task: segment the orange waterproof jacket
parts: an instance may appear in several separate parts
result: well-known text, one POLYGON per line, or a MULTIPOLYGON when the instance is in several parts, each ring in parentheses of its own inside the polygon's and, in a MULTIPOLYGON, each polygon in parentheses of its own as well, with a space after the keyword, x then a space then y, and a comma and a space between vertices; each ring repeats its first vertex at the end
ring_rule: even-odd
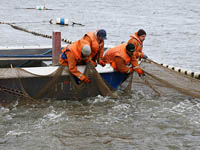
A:
POLYGON ((135 48, 135 54, 137 57, 137 58, 141 59, 143 56, 143 51, 142 53, 143 46, 143 42, 141 42, 137 34, 137 31, 134 35, 130 35, 131 39, 128 40, 128 43, 134 44, 135 48))
POLYGON ((103 58, 105 63, 110 63, 113 68, 117 71, 125 73, 129 73, 130 71, 130 67, 125 66, 128 65, 131 63, 133 67, 137 67, 138 65, 138 63, 136 58, 133 54, 131 58, 129 56, 126 52, 126 47, 127 43, 124 43, 108 50, 107 51, 104 56, 104 58, 103 58), (122 61, 118 59, 121 58, 123 60, 123 64, 125 65, 121 65, 116 61, 120 61, 122 64, 122 61), (117 59, 115 58, 118 57, 117 59))
POLYGON ((89 45, 90 45, 91 49, 90 59, 92 59, 96 60, 101 59, 103 58, 104 48, 104 40, 98 41, 97 39, 96 32, 89 32, 83 36, 81 40, 83 40, 85 42, 89 45))
POLYGON ((139 52, 142 52, 143 46, 143 42, 141 42, 137 34, 137 31, 134 35, 130 35, 131 39, 127 40, 129 41, 127 42, 135 45, 135 50, 139 52))
POLYGON ((85 76, 77 69, 77 64, 81 63, 82 59, 81 52, 81 50, 84 44, 81 40, 79 40, 67 46, 62 49, 62 52, 59 59, 60 64, 64 66, 68 66, 69 67, 69 71, 74 75, 81 80, 83 80, 85 76))

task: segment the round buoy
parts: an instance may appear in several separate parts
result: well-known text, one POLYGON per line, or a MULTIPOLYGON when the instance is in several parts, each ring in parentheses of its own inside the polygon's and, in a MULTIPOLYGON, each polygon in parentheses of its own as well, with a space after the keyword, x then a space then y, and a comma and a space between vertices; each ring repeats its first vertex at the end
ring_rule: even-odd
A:
POLYGON ((45 10, 47 8, 43 5, 41 6, 36 6, 36 9, 39 10, 45 10))
POLYGON ((169 66, 167 64, 163 64, 161 65, 167 68, 169 66))
POLYGON ((168 67, 169 69, 174 70, 173 67, 174 69, 174 66, 168 65, 168 67))
POLYGON ((64 18, 57 18, 55 19, 50 19, 49 22, 51 24, 57 24, 62 25, 73 26, 75 25, 86 26, 80 23, 73 22, 68 19, 64 18))
POLYGON ((198 79, 200 79, 200 72, 194 72, 194 77, 198 79))
POLYGON ((67 25, 71 24, 70 23, 69 19, 61 18, 56 18, 56 24, 67 25))
POLYGON ((174 71, 179 72, 181 71, 181 68, 177 67, 174 67, 174 71))
POLYGON ((185 69, 181 69, 180 73, 187 75, 187 70, 185 69))

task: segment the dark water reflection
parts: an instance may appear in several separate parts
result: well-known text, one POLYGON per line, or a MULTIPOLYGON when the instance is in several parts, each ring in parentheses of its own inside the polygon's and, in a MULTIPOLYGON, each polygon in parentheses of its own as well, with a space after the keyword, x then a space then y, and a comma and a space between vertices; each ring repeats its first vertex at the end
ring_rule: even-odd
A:
MULTIPOLYGON (((83 149, 120 149, 129 150, 133 149, 144 150, 148 149, 177 150, 200 149, 199 139, 200 137, 200 105, 197 99, 180 95, 174 95, 159 97, 153 93, 144 91, 140 89, 131 91, 131 95, 123 95, 117 100, 106 97, 99 96, 81 101, 53 101, 45 102, 40 105, 32 105, 18 106, 11 109, 0 106, 0 150, 43 149, 41 150, 50 149, 83 149)), ((156 0, 132 1, 128 0, 120 1, 107 0, 103 1, 92 0, 80 1, 67 1, 63 0, 57 1, 50 0, 39 1, 41 0, 30 1, 20 0, 11 1, 1 0, 0 11, 1 21, 14 22, 43 22, 41 23, 24 23, 16 24, 28 29, 46 34, 50 34, 54 31, 62 31, 62 37, 73 41, 79 39, 84 33, 101 28, 105 28, 108 33, 107 45, 116 45, 123 41, 127 41, 130 35, 140 28, 144 28, 148 34, 147 38, 144 44, 144 52, 151 58, 161 63, 165 63, 195 71, 200 71, 199 59, 200 57, 199 47, 200 39, 200 12, 199 10, 200 4, 198 0, 191 1, 187 0, 176 0, 162 1, 156 0), (65 17, 75 22, 79 22, 86 25, 85 27, 76 26, 74 27, 70 26, 66 27, 54 25, 50 25, 47 21, 51 18, 65 17), (55 8, 55 10, 49 11, 43 11, 20 9, 14 9, 17 8, 34 7, 45 3, 47 8, 55 8)), ((0 46, 45 45, 51 45, 51 40, 15 30, 6 25, 0 25, 0 46)))

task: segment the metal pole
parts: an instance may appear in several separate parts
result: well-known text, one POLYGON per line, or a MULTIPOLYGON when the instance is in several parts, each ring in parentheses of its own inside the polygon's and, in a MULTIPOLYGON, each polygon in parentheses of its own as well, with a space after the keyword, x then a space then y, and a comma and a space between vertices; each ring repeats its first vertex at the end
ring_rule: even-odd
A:
POLYGON ((53 32, 52 43, 52 64, 54 65, 58 65, 59 63, 59 57, 61 50, 60 52, 61 46, 61 32, 53 32))

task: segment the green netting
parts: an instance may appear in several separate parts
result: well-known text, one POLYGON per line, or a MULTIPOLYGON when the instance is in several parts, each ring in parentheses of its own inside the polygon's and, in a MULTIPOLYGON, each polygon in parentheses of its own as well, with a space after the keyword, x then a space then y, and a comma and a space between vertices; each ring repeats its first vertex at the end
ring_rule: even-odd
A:
POLYGON ((151 60, 147 60, 144 62, 142 62, 140 66, 144 69, 145 73, 145 77, 142 78, 144 79, 136 78, 135 77, 134 82, 137 83, 143 84, 150 87, 155 93, 162 96, 163 95, 165 95, 173 93, 181 93, 185 95, 191 96, 196 98, 200 98, 200 80, 196 79, 191 77, 169 69, 151 60))

